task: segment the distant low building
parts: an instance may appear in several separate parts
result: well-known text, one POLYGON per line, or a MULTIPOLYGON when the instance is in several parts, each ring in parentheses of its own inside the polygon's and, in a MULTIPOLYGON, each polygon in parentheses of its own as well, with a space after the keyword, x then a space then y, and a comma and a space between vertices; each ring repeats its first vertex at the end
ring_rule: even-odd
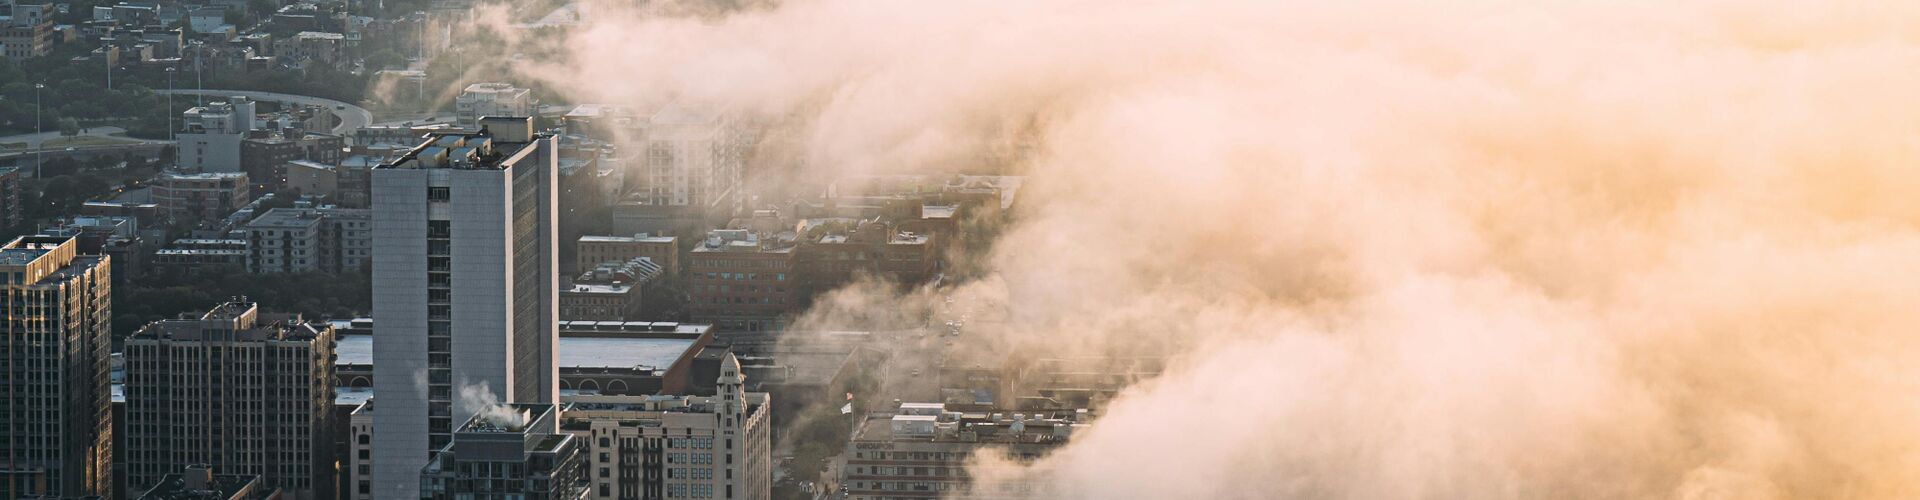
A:
POLYGON ((53 5, 44 3, 16 3, 10 6, 10 17, 5 25, 0 27, 0 48, 4 48, 4 55, 11 60, 17 61, 46 55, 54 42, 54 33, 52 17, 55 13, 53 5))
POLYGON ((251 191, 246 173, 236 172, 222 172, 192 173, 166 172, 152 183, 152 197, 165 217, 176 223, 191 221, 218 221, 249 203, 251 191))
POLYGON ((862 418, 845 450, 841 484, 848 500, 879 500, 895 498, 939 498, 943 497, 1033 499, 1052 498, 1041 484, 1014 481, 990 484, 991 490, 976 490, 976 483, 966 470, 976 454, 993 453, 1016 462, 1033 461, 1065 445, 1079 429, 1088 426, 1084 409, 1026 413, 1009 411, 950 411, 941 403, 903 403, 894 414, 868 415, 862 418))
POLYGON ((878 217, 869 219, 810 219, 802 222, 797 231, 800 241, 796 254, 796 268, 803 292, 809 296, 831 290, 850 281, 859 273, 904 284, 917 284, 932 278, 937 271, 936 246, 931 235, 902 230, 878 217))
POLYGON ((305 196, 320 196, 336 200, 339 189, 339 178, 337 166, 306 160, 294 160, 285 163, 285 188, 298 190, 305 196))
POLYGON ((559 296, 560 318, 564 320, 612 320, 619 321, 640 319, 646 288, 663 274, 661 267, 645 257, 637 257, 625 262, 609 261, 577 275, 568 285, 562 287, 559 296))
POLYGON ((593 269, 606 262, 625 262, 640 257, 648 258, 659 266, 666 275, 673 276, 678 274, 680 251, 677 238, 670 236, 653 236, 645 234, 637 234, 630 236, 609 236, 591 235, 581 236, 576 242, 576 255, 575 272, 584 272, 593 269))
POLYGON ((181 129, 175 135, 177 143, 177 164, 179 168, 197 172, 242 172, 241 142, 247 132, 256 127, 256 104, 248 98, 237 96, 188 109, 182 115, 181 129))
POLYGON ((764 238, 747 230, 714 230, 694 249, 689 257, 687 280, 691 315, 694 321, 714 324, 723 331, 764 331, 782 329, 790 319, 790 314, 798 305, 794 247, 791 240, 771 235, 764 238))
POLYGON ((303 160, 324 164, 333 164, 340 161, 346 140, 339 136, 303 132, 298 128, 278 131, 252 131, 240 144, 240 163, 256 186, 278 191, 288 185, 286 169, 288 162, 303 160))
POLYGON ((247 265, 249 253, 246 239, 180 239, 154 253, 152 260, 154 267, 161 269, 190 270, 225 267, 244 269, 247 265))

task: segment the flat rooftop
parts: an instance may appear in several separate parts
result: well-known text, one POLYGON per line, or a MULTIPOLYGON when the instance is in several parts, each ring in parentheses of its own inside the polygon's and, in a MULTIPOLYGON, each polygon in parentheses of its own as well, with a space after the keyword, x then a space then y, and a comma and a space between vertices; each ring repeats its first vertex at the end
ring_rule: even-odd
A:
POLYGON ((246 227, 253 228, 296 228, 312 226, 320 222, 321 214, 313 210, 305 209, 275 208, 249 222, 246 227))
MULTIPOLYGON (((563 337, 558 340, 558 359, 560 368, 624 368, 642 366, 660 369, 667 369, 695 344, 695 338, 631 338, 563 337)), ((338 338, 336 349, 339 364, 373 365, 373 337, 369 335, 343 335, 338 338)))
POLYGON ((358 406, 370 400, 373 396, 373 389, 366 387, 336 387, 336 395, 335 402, 336 406, 358 406))
POLYGON ((672 243, 676 241, 676 238, 672 236, 652 236, 644 234, 638 234, 640 235, 628 236, 584 235, 579 238, 578 242, 595 243, 637 243, 641 242, 650 243, 672 243))
POLYGON ((29 247, 25 248, 10 248, 0 249, 0 265, 11 265, 15 266, 28 264, 49 252, 49 249, 34 247, 29 247))

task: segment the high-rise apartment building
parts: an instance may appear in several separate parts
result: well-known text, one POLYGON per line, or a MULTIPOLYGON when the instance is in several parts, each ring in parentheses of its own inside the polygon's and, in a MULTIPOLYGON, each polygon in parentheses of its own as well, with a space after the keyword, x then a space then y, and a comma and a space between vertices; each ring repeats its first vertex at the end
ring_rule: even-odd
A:
POLYGON ((28 496, 73 497, 110 494, 112 473, 111 404, 109 373, 110 339, 110 263, 107 257, 78 255, 78 238, 31 236, 16 238, 0 248, 0 375, 0 451, 0 499, 28 496))
POLYGON ((450 444, 440 450, 418 473, 418 498, 436 500, 579 500, 585 487, 582 462, 583 451, 576 436, 559 432, 556 425, 557 406, 550 404, 518 404, 483 409, 462 425, 450 444))
POLYGON ((741 178, 744 162, 744 134, 718 113, 672 105, 654 114, 648 124, 639 171, 630 177, 641 198, 615 206, 614 229, 625 233, 640 232, 697 237, 700 231, 725 222, 741 211, 743 199, 741 178))
POLYGON ((426 143, 377 168, 373 175, 373 316, 380 328, 374 339, 375 390, 381 404, 375 415, 375 498, 403 498, 419 494, 420 471, 434 451, 447 446, 459 424, 479 410, 478 399, 516 403, 557 404, 557 270, 555 197, 557 150, 553 136, 534 134, 531 118, 483 118, 480 131, 429 135, 426 143))
POLYGON ((771 497, 770 432, 770 395, 744 392, 745 377, 737 359, 729 352, 722 360, 715 396, 569 396, 561 418, 561 429, 580 438, 587 449, 586 472, 591 485, 588 498, 608 500, 627 499, 726 499, 763 500, 771 497))
POLYGON ((230 473, 264 476, 266 484, 299 499, 333 499, 334 329, 325 323, 305 323, 295 317, 278 320, 260 317, 256 303, 236 301, 219 305, 196 318, 164 320, 148 324, 125 341, 126 391, 126 459, 129 486, 136 491, 158 486, 163 477, 189 465, 208 464, 230 473))

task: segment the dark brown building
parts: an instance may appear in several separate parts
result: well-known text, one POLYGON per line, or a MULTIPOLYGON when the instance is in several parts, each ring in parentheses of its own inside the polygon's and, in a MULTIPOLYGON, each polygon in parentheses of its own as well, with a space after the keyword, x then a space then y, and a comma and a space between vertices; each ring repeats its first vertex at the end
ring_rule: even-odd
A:
POLYGON ((846 219, 809 219, 800 225, 801 241, 796 251, 796 269, 803 296, 809 298, 847 283, 862 274, 903 284, 917 284, 929 279, 938 271, 933 235, 904 230, 877 217, 868 220, 846 219))
POLYGON ((791 242, 772 237, 760 237, 747 230, 714 230, 696 246, 689 257, 687 278, 692 321, 713 324, 719 331, 760 331, 781 329, 789 320, 790 312, 798 307, 795 268, 795 249, 791 242))
POLYGON ((282 133, 256 131, 241 142, 240 151, 241 167, 246 171, 254 186, 276 192, 286 185, 285 163, 295 160, 305 160, 328 165, 337 164, 341 159, 345 143, 344 138, 332 135, 296 132, 282 133))

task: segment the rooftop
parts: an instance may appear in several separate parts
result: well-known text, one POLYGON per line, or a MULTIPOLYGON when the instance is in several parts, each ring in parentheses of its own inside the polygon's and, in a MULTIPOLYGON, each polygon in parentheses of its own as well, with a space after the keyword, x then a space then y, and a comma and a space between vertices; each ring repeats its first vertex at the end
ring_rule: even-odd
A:
POLYGON ((963 443, 1032 444, 1060 444, 1069 440, 1075 429, 1085 425, 1086 411, 1020 412, 997 410, 960 412, 944 410, 942 406, 903 403, 900 414, 868 414, 862 421, 851 441, 858 442, 909 442, 913 441, 963 443))
MULTIPOLYGON (((256 475, 222 474, 206 474, 201 481, 190 481, 186 474, 169 474, 162 477, 158 483, 139 498, 143 500, 229 500, 260 478, 256 475), (197 482, 204 484, 191 484, 197 482)), ((187 474, 205 474, 205 471, 197 471, 190 465, 187 474)))
POLYGON ((245 178, 246 174, 242 172, 203 172, 191 173, 170 171, 163 174, 163 179, 174 180, 210 180, 233 179, 245 178))
MULTIPOLYGON (((695 338, 619 338, 597 337, 563 337, 558 340, 558 363, 561 368, 612 368, 645 367, 664 369, 669 367, 694 345, 695 338)), ((336 351, 338 364, 373 365, 373 337, 369 335, 342 335, 337 338, 336 351)))
POLYGON ((631 236, 619 236, 585 235, 581 236, 578 241, 585 243, 635 243, 639 242, 652 243, 671 243, 676 241, 676 238, 672 236, 651 236, 645 233, 641 233, 631 236))
POLYGON ((302 39, 317 39, 340 40, 344 40, 345 35, 340 33, 307 31, 303 31, 295 35, 295 38, 302 39))
POLYGON ((479 132, 460 132, 430 133, 423 142, 402 156, 378 167, 382 169, 445 169, 468 170, 507 170, 523 159, 538 161, 529 157, 532 150, 528 146, 547 136, 534 134, 532 117, 482 117, 479 132))
POLYGON ((42 239, 31 239, 33 240, 22 241, 18 244, 0 248, 0 265, 10 265, 15 266, 28 264, 53 250, 59 243, 40 241, 42 239))
POLYGON ((287 208, 275 208, 247 223, 246 227, 250 229, 285 228, 301 228, 308 227, 318 224, 323 216, 316 210, 287 208))
POLYGON ((775 253, 792 252, 793 246, 778 238, 763 238, 746 229, 723 229, 709 231, 708 236, 694 248, 693 252, 744 252, 775 253))
POLYGON ((501 82, 485 82, 468 85, 463 92, 474 93, 490 93, 513 92, 517 91, 522 92, 529 91, 527 89, 518 88, 509 83, 501 82))
POLYGON ((369 387, 346 387, 342 386, 335 389, 335 402, 336 406, 357 406, 371 400, 373 396, 373 389, 369 387))

